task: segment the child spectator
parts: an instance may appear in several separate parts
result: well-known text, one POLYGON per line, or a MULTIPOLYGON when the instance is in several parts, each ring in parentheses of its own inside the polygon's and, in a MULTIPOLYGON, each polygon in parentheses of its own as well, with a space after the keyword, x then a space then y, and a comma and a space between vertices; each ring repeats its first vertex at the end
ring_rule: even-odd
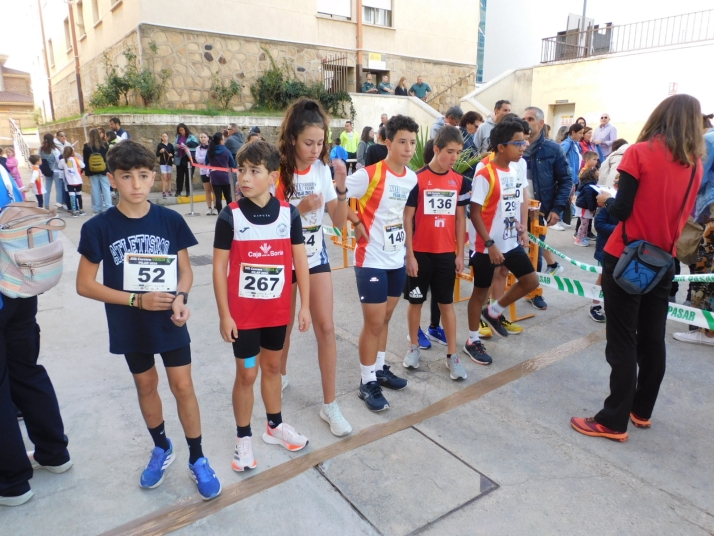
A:
POLYGON ((599 156, 597 152, 593 151, 587 151, 583 153, 583 165, 581 171, 581 173, 589 169, 597 167, 599 162, 599 156))
POLYGON ((341 142, 340 138, 334 138, 334 145, 330 153, 330 158, 331 162, 336 159, 341 160, 346 163, 348 158, 348 154, 346 150, 341 146, 341 142))
MULTIPOLYGON (((605 205, 600 205, 594 219, 594 226, 597 232, 596 247, 594 257, 598 262, 598 266, 602 266, 604 259, 604 248, 611 235, 619 221, 618 219, 611 215, 605 205)), ((589 315, 594 321, 602 323, 606 321, 606 317, 600 300, 593 300, 593 304, 590 308, 589 315)), ((619 182, 619 173, 614 180, 613 186, 616 190, 619 182)), ((599 274, 596 282, 597 286, 601 286, 602 280, 602 274, 599 274)))
MULTIPOLYGON (((105 303, 109 335, 109 352, 124 356, 135 385, 143 418, 154 444, 150 459, 140 478, 141 488, 154 489, 163 482, 166 470, 176 457, 173 443, 166 434, 161 400, 158 390, 159 376, 155 366, 155 353, 161 355, 169 385, 175 398, 179 417, 189 449, 188 468, 202 498, 207 501, 221 493, 221 485, 203 454, 200 414, 191 376, 191 346, 186 323, 190 315, 187 303, 193 280, 188 248, 198 243, 181 214, 147 200, 155 179, 155 154, 140 144, 126 139, 108 152, 109 180, 120 192, 119 204, 90 219, 82 227, 78 251, 81 255, 77 276, 77 290, 80 295, 105 303), (103 267, 102 283, 96 280, 101 263, 103 267), (138 267, 139 258, 151 263, 138 267)), ((121 468, 127 454, 115 456, 116 452, 104 451, 110 463, 121 468)))
POLYGON ((5 166, 17 184, 18 188, 23 189, 23 184, 20 173, 18 167, 18 162, 16 158, 14 149, 9 147, 6 151, 6 161, 5 166))
POLYGON ((32 167, 32 173, 30 185, 20 188, 24 192, 31 192, 35 197, 40 208, 44 207, 44 195, 46 192, 44 176, 40 170, 39 166, 41 159, 39 155, 34 154, 30 156, 29 160, 32 167))
MULTIPOLYGON (((215 195, 210 180, 210 169, 200 168, 199 169, 200 178, 204 189, 208 210, 206 215, 217 215, 218 213, 215 208, 215 195)), ((208 165, 209 135, 205 132, 201 132, 199 136, 199 145, 196 149, 195 160, 198 164, 208 165)))
POLYGON ((172 185, 172 174, 173 158, 175 150, 173 145, 169 141, 169 136, 168 132, 161 133, 161 142, 157 145, 156 154, 159 160, 162 184, 162 197, 166 197, 171 195, 172 185))
POLYGON ((598 193, 591 185, 597 184, 599 174, 597 168, 593 167, 589 168, 584 168, 580 175, 580 181, 577 188, 576 211, 576 215, 581 219, 575 240, 575 245, 586 247, 590 245, 590 240, 587 235, 587 231, 597 209, 597 202, 596 198, 598 193))
POLYGON ((308 439, 282 420, 280 365, 291 311, 292 277, 293 266, 301 303, 297 321, 300 332, 306 332, 311 324, 308 262, 305 249, 300 213, 297 208, 272 196, 270 192, 271 186, 279 179, 280 154, 273 145, 263 141, 257 141, 243 146, 238 153, 238 177, 244 197, 226 207, 219 215, 215 228, 213 263, 213 284, 220 320, 220 332, 224 341, 232 344, 236 365, 236 374, 232 399, 237 428, 237 441, 232 464, 233 470, 240 472, 257 467, 252 446, 251 420, 253 409, 253 390, 259 367, 261 372, 261 393, 266 411, 267 423, 262 438, 265 443, 280 445, 292 452, 303 449, 308 443, 308 439))
POLYGON ((63 171, 66 190, 69 195, 69 208, 74 218, 80 215, 84 216, 82 197, 82 186, 83 184, 81 172, 85 165, 81 160, 74 155, 74 149, 70 146, 65 146, 63 153, 63 158, 59 162, 59 168, 63 171))

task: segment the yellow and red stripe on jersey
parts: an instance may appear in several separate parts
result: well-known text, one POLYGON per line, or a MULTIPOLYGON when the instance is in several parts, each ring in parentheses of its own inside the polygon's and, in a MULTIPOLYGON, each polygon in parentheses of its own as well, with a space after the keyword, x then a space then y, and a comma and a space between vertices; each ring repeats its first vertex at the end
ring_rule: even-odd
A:
MULTIPOLYGON (((358 201, 358 214, 368 233, 370 232, 385 189, 387 167, 382 160, 373 165, 365 168, 370 179, 370 182, 364 195, 358 201)), ((355 262, 357 266, 362 266, 366 253, 367 242, 363 239, 358 242, 355 251, 355 262)))
MULTIPOLYGON (((499 202, 501 195, 500 181, 494 169, 494 164, 490 161, 479 171, 476 176, 483 177, 489 181, 489 190, 482 206, 481 216, 488 231, 490 232, 492 228, 493 222, 499 207, 499 202)), ((477 252, 482 252, 486 247, 484 241, 477 232, 476 235, 476 242, 475 246, 477 252)))

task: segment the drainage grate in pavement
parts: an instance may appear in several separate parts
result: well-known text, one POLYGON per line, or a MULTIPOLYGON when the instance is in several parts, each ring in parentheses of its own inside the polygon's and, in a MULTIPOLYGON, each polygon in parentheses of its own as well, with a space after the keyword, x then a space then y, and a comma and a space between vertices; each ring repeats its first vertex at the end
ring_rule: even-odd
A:
POLYGON ((190 256, 190 263, 194 266, 203 266, 212 265, 212 257, 209 255, 199 255, 195 256, 190 256))

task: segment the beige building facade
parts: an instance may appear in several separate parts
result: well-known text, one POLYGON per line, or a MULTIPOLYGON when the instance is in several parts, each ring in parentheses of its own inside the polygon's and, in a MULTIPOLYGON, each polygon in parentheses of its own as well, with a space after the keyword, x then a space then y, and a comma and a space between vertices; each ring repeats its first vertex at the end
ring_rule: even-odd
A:
POLYGON ((4 66, 8 56, 0 54, 0 146, 13 146, 13 140, 9 120, 13 120, 20 129, 37 126, 33 117, 34 102, 31 84, 31 74, 4 66))
POLYGON ((84 107, 88 109, 90 96, 105 77, 104 53, 113 64, 123 66, 122 52, 131 46, 143 64, 148 62, 156 73, 166 68, 171 72, 161 106, 169 108, 201 109, 211 105, 210 87, 214 74, 225 80, 234 78, 243 84, 242 94, 231 103, 235 111, 248 109, 254 104, 249 88, 261 74, 270 67, 270 56, 293 77, 303 81, 331 83, 332 59, 347 67, 341 90, 356 91, 361 71, 389 75, 394 86, 403 75, 410 86, 420 74, 432 88, 432 106, 444 110, 473 88, 477 45, 478 3, 455 0, 243 0, 215 0, 207 4, 178 0, 169 4, 147 0, 77 0, 71 7, 64 2, 42 0, 41 5, 55 114, 58 119, 80 113, 73 39, 77 40, 77 52, 84 107), (454 19, 470 23, 451 24, 454 19))

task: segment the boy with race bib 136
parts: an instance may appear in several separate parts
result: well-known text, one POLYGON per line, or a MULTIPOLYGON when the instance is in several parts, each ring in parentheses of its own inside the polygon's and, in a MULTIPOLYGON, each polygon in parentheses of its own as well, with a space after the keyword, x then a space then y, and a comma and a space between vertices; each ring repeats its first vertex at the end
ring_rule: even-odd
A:
POLYGON ((141 488, 155 488, 163 482, 166 469, 175 459, 174 445, 165 433, 161 399, 157 390, 159 377, 154 362, 154 354, 161 355, 189 448, 189 470, 204 500, 212 499, 221 492, 221 485, 202 452, 200 414, 191 376, 191 359, 190 338, 185 324, 189 318, 188 296, 193 280, 187 248, 198 243, 181 214, 149 202, 147 198, 155 179, 155 155, 140 144, 126 139, 109 151, 107 161, 111 186, 119 191, 120 199, 117 205, 89 220, 82 228, 78 250, 81 255, 77 276, 77 290, 80 295, 104 302, 108 323, 111 353, 124 355, 136 385, 141 411, 155 445, 149 462, 140 479, 141 488), (103 284, 96 280, 100 263, 103 263, 103 284))

